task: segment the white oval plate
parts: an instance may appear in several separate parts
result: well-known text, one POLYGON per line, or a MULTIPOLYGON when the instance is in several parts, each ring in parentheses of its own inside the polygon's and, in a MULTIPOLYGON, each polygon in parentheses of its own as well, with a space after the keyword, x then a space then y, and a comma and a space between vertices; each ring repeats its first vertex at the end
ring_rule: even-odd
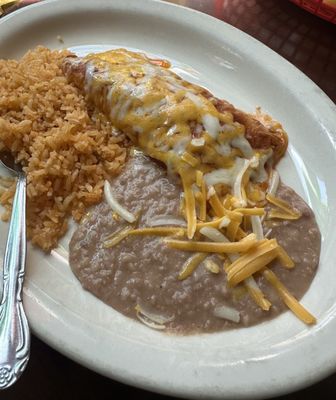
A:
MULTIPOLYGON (((278 55, 252 38, 223 22, 191 10, 156 1, 116 0, 78 1, 61 0, 44 2, 19 11, 0 20, 0 58, 19 57, 30 48, 40 44, 53 48, 72 47, 80 53, 100 48, 120 46, 139 49, 172 60, 175 70, 186 78, 203 85, 219 97, 227 99, 244 110, 251 111, 258 105, 282 122, 289 133, 290 141, 289 151, 279 168, 284 181, 296 189, 314 209, 323 237, 321 260, 317 275, 302 303, 318 317, 318 325, 308 328, 288 312, 273 320, 251 328, 207 335, 176 337, 153 331, 119 314, 82 289, 70 270, 64 253, 59 249, 48 256, 35 249, 29 249, 24 295, 24 301, 32 330, 46 342, 69 357, 104 375, 132 385, 172 395, 196 398, 251 398, 272 396, 294 390, 317 381, 336 369, 336 348, 335 343, 336 321, 336 286, 333 244, 336 238, 335 131, 335 105, 308 78, 278 55), (58 34, 64 39, 64 45, 57 41, 58 34)), ((0 235, 4 239, 8 226, 0 223, 0 235)), ((4 243, 2 239, 1 250, 3 255, 4 243)), ((68 238, 63 243, 66 250, 68 238)))

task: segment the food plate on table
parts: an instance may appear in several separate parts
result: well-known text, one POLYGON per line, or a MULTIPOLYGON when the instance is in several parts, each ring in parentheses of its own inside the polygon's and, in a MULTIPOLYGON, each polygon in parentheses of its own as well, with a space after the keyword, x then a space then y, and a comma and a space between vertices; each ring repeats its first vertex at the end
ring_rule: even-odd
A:
MULTIPOLYGON (((174 325, 169 313, 154 324, 157 314, 144 311, 145 306, 137 304, 136 315, 154 330, 114 310, 83 289, 71 270, 68 261, 69 241, 78 224, 73 222, 57 246, 45 240, 45 231, 37 232, 28 224, 34 242, 51 253, 44 252, 33 246, 29 247, 24 299, 31 326, 36 335, 61 352, 88 367, 109 377, 140 387, 168 394, 197 398, 239 398, 272 396, 301 388, 333 372, 336 364, 336 352, 332 351, 336 295, 332 277, 333 269, 332 255, 335 193, 332 174, 335 162, 335 106, 309 79, 275 53, 250 37, 219 21, 200 13, 162 2, 108 1, 74 3, 63 1, 46 1, 4 18, 0 23, 0 59, 18 59, 38 45, 54 49, 68 49, 72 54, 72 71, 63 66, 68 78, 80 84, 73 76, 83 57, 93 53, 128 55, 139 60, 139 53, 146 53, 146 68, 162 71, 169 66, 174 73, 194 85, 188 106, 199 103, 195 96, 196 85, 204 87, 218 99, 224 99, 236 107, 236 111, 243 110, 257 118, 256 107, 261 107, 264 120, 268 114, 282 125, 288 135, 289 145, 285 155, 274 145, 272 149, 282 182, 295 190, 315 213, 316 221, 322 236, 322 245, 319 266, 310 286, 300 301, 303 308, 297 314, 306 324, 287 310, 277 317, 252 326, 229 330, 209 329, 211 333, 191 328, 188 335, 176 335, 173 328, 168 334, 163 331, 166 325, 174 325)), ((172 246, 185 246, 187 240, 199 239, 197 228, 218 218, 225 218, 211 201, 218 182, 212 180, 213 188, 208 187, 209 215, 201 217, 196 206, 197 225, 190 207, 190 193, 196 190, 193 185, 202 187, 202 179, 214 178, 213 172, 200 166, 194 180, 188 182, 177 166, 176 171, 182 176, 186 214, 185 226, 171 229, 181 237, 164 239, 172 246)), ((237 224, 232 243, 222 245, 227 249, 233 244, 242 257, 255 244, 257 228, 237 224)), ((120 163, 124 156, 118 140, 103 148, 101 158, 111 163, 107 148, 113 147, 120 163)), ((239 207, 235 204, 228 215, 234 218, 244 213, 245 195, 239 191, 239 207)), ((197 154, 188 149, 183 154, 185 165, 198 165, 197 154)), ((231 315, 232 323, 239 322, 237 311, 230 308, 216 310, 219 317, 231 315)), ((174 162, 149 152, 148 141, 139 147, 174 170, 174 162)), ((82 155, 82 166, 89 170, 90 157, 78 143, 73 145, 82 155)), ((202 121, 206 132, 214 133, 214 119, 205 114, 202 121)), ((235 154, 241 161, 248 145, 235 142, 235 154)), ((278 206, 293 216, 306 213, 278 202, 278 206)), ((81 253, 71 267, 80 279, 81 253)), ((222 260, 213 260, 206 267, 210 275, 222 260)), ((91 181, 85 188, 95 200, 95 188, 91 181)), ((104 140, 91 126, 91 136, 97 141, 104 140)), ((64 103, 76 93, 69 86, 64 103)), ((50 226, 56 226, 59 220, 50 213, 50 226)), ((285 264, 290 265, 283 251, 272 247, 271 251, 280 251, 285 264)), ((125 99, 118 105, 125 110, 131 105, 125 99)), ((105 195, 115 187, 112 180, 105 188, 105 195)), ((79 206, 73 216, 79 220, 83 211, 79 206)), ((237 271, 242 266, 238 259, 231 260, 237 271)), ((145 227, 132 225, 133 235, 145 227)), ((108 121, 96 119, 101 130, 108 121)), ((112 196, 109 202, 116 211, 116 199, 112 196)), ((109 245, 114 246, 116 237, 108 237, 109 245)), ((259 159, 266 154, 257 145, 259 159)), ((0 223, 4 237, 7 228, 6 223, 0 223)), ((220 126, 231 125, 225 116, 220 126)), ((97 105, 106 113, 106 108, 97 100, 97 105)), ((228 199, 223 197, 221 201, 228 208, 228 199)), ((84 115, 80 124, 89 123, 84 115)), ((209 231, 203 231, 199 232, 209 238, 209 231)), ((92 85, 87 83, 81 88, 86 90, 92 85)), ((238 274, 232 274, 232 286, 238 274)), ((32 52, 25 64, 32 62, 32 52)), ((126 132, 132 139, 136 132, 126 132)), ((45 143, 54 146, 50 138, 45 143)), ((196 249, 202 253, 205 245, 196 249)), ((85 287, 95 293, 86 282, 85 287)), ((205 105, 210 110, 214 103, 205 105)), ((143 128, 137 126, 137 134, 143 128)), ((100 73, 98 66, 94 71, 100 73)))

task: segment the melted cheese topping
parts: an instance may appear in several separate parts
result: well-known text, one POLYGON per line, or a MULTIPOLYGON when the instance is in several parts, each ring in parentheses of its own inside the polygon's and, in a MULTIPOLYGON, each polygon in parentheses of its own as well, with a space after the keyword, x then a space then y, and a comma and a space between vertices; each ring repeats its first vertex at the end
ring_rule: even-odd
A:
MULTIPOLYGON (((86 91, 93 100, 100 103, 108 114, 112 123, 118 128, 125 132, 149 155, 166 163, 170 163, 174 171, 178 173, 187 166, 181 156, 184 152, 197 153, 192 156, 201 159, 204 152, 200 155, 191 143, 192 139, 203 139, 209 156, 216 154, 215 165, 234 164, 235 154, 231 149, 224 157, 214 149, 216 144, 223 144, 237 137, 238 141, 244 131, 243 126, 234 122, 231 113, 220 113, 215 107, 213 103, 202 94, 203 88, 185 81, 168 69, 154 63, 143 54, 131 52, 123 49, 119 49, 87 56, 86 91), (108 92, 103 96, 98 96, 104 90, 108 92)), ((245 141, 244 149, 248 146, 245 141)), ((199 140, 195 143, 204 143, 199 140)))
POLYGON ((114 126, 127 134, 147 155, 165 163, 169 171, 181 175, 186 196, 186 214, 188 222, 188 235, 190 239, 195 232, 196 218, 196 199, 200 204, 200 219, 205 220, 205 201, 204 192, 207 188, 201 188, 202 197, 195 198, 191 188, 196 181, 195 167, 204 174, 204 186, 220 184, 232 188, 237 206, 246 206, 246 197, 242 177, 256 176, 258 181, 268 178, 263 166, 270 155, 256 153, 245 137, 245 127, 234 121, 232 113, 218 111, 211 98, 203 88, 183 80, 169 69, 169 63, 162 61, 149 59, 146 55, 121 49, 117 49, 102 53, 89 55, 84 59, 86 64, 85 89, 88 96, 109 118, 114 126))

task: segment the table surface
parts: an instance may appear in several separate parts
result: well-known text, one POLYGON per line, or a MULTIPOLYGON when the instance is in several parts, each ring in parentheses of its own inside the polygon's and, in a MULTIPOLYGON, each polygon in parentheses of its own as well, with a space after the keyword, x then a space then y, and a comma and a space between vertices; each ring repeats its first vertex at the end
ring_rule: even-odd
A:
MULTIPOLYGON (((238 28, 254 37, 268 46, 295 65, 315 82, 332 100, 336 103, 336 26, 302 10, 287 0, 171 0, 171 2, 180 4, 196 9, 214 16, 238 28)), ((45 400, 62 399, 103 399, 118 395, 130 398, 154 400, 162 400, 171 398, 131 387, 105 378, 77 364, 58 353, 33 336, 32 339, 31 356, 27 369, 15 386, 1 393, 1 400, 14 400, 21 399, 30 400, 41 399, 45 400)), ((277 398, 285 400, 318 398, 323 393, 324 399, 333 398, 336 391, 336 373, 321 382, 301 391, 277 398)))

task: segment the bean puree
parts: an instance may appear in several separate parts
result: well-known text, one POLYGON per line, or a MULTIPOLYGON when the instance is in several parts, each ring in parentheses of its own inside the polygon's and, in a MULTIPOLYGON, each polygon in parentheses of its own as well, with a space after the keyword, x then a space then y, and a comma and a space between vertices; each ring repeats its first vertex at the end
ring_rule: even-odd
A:
MULTIPOLYGON (((166 331, 182 334, 189 334, 219 331, 233 328, 250 326, 274 317, 286 309, 276 292, 261 276, 255 275, 256 280, 272 305, 268 312, 261 310, 249 296, 242 284, 233 289, 227 287, 225 273, 222 268, 223 262, 218 256, 211 255, 199 265, 190 277, 181 281, 177 279, 185 261, 190 257, 191 253, 169 248, 164 244, 162 237, 152 236, 129 236, 114 247, 104 248, 104 242, 109 235, 128 225, 126 221, 116 219, 107 203, 103 202, 92 209, 88 217, 78 228, 72 238, 70 245, 70 266, 84 288, 115 309, 130 318, 137 318, 135 307, 138 305, 144 310, 164 317, 166 331), (240 313, 240 322, 234 322, 215 316, 214 310, 223 305, 233 308, 240 313), (214 260, 221 268, 219 273, 210 272, 205 266, 208 259, 214 260)), ((264 225, 264 233, 268 232, 269 238, 275 237, 295 262, 295 268, 290 270, 283 268, 276 260, 272 265, 272 269, 296 298, 300 299, 309 287, 318 266, 320 249, 320 234, 313 212, 299 196, 287 186, 280 184, 276 196, 283 199, 303 214, 299 220, 268 220, 264 225)), ((130 159, 121 174, 111 181, 114 195, 123 206, 135 215, 140 215, 138 227, 149 227, 157 216, 174 216, 181 218, 179 209, 181 189, 179 183, 167 177, 166 170, 152 160, 142 155, 137 155, 130 159)))

